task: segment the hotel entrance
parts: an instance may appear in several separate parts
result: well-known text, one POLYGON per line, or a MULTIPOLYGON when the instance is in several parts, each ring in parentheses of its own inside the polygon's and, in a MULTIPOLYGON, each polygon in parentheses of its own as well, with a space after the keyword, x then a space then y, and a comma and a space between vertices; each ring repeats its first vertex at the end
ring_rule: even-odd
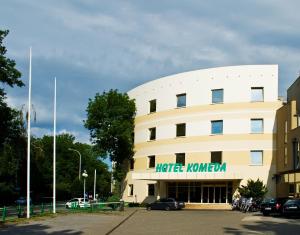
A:
POLYGON ((167 196, 169 197, 176 198, 187 203, 232 203, 232 182, 210 182, 212 183, 204 182, 167 182, 167 196))

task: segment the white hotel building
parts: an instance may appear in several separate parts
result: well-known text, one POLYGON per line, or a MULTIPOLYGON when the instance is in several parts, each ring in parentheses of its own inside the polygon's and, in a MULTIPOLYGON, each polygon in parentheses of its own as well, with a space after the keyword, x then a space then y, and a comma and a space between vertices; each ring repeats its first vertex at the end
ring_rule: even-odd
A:
POLYGON ((276 134, 276 110, 282 106, 282 102, 278 100, 278 65, 246 65, 206 69, 182 73, 161 78, 141 85, 128 92, 130 98, 135 99, 137 110, 135 122, 135 151, 134 160, 130 166, 124 184, 123 200, 130 202, 149 202, 161 197, 173 197, 184 201, 189 205, 225 205, 231 202, 233 196, 236 192, 238 186, 246 183, 248 179, 259 179, 264 181, 268 188, 268 196, 275 196, 276 184, 274 177, 276 170, 276 146, 275 142, 276 134), (226 170, 221 172, 211 170, 191 172, 187 171, 188 165, 197 163, 226 163, 226 170), (165 172, 156 172, 156 166, 165 163, 178 163, 183 165, 182 172, 169 171, 165 172))

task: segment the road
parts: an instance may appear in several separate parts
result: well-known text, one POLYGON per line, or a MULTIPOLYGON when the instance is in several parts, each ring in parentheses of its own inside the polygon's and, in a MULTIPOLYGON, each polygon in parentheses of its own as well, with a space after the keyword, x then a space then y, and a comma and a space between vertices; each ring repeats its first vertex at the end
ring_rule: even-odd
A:
POLYGON ((80 213, 63 215, 39 221, 32 221, 28 224, 10 225, 0 228, 0 234, 58 234, 110 234, 114 235, 121 234, 207 234, 234 234, 238 235, 247 234, 299 234, 300 228, 300 219, 294 218, 289 219, 277 217, 264 217, 257 213, 252 214, 247 212, 247 214, 236 211, 198 211, 194 210, 170 211, 147 211, 143 209, 137 209, 130 208, 123 212, 114 212, 103 214, 99 214, 80 213))

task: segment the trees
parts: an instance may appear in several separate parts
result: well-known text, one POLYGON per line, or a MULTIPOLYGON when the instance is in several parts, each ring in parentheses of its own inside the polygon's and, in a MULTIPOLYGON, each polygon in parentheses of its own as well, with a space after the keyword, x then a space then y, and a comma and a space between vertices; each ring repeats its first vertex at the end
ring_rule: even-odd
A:
POLYGON ((262 199, 268 191, 266 186, 262 183, 264 182, 258 179, 255 181, 251 179, 250 178, 247 182, 247 185, 242 185, 242 186, 238 188, 238 192, 239 192, 241 196, 248 198, 253 197, 251 198, 258 199, 262 199))
MULTIPOLYGON (((22 130, 21 126, 22 124, 20 119, 19 112, 9 107, 8 106, 5 101, 5 96, 6 94, 3 87, 0 87, 0 152, 3 147, 4 142, 8 138, 12 138, 19 135, 22 130)), ((8 85, 11 87, 16 86, 20 86, 18 87, 24 86, 24 83, 20 80, 21 74, 15 67, 16 64, 15 61, 8 58, 5 55, 7 51, 3 43, 4 38, 8 35, 9 31, 7 30, 0 30, 0 79, 1 85, 8 85)))
POLYGON ((133 149, 134 139, 133 141, 134 123, 134 119, 136 111, 135 102, 129 98, 127 94, 120 93, 116 90, 110 90, 109 92, 105 92, 101 95, 97 93, 94 99, 90 99, 87 108, 87 119, 85 122, 85 127, 89 129, 92 142, 95 148, 101 157, 105 158, 108 154, 110 156, 110 160, 115 163, 115 169, 114 176, 116 180, 121 181, 124 176, 124 173, 122 165, 124 161, 130 159, 134 155, 133 149))

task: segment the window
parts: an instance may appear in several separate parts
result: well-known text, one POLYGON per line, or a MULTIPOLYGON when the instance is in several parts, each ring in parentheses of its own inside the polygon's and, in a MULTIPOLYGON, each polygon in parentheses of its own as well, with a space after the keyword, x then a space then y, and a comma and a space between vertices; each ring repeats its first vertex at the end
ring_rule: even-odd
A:
POLYGON ((211 152, 211 163, 217 163, 221 164, 222 162, 222 152, 220 151, 213 151, 215 152, 211 152))
POLYGON ((155 185, 153 184, 148 184, 148 196, 154 196, 155 194, 155 185))
POLYGON ((214 121, 211 121, 211 134, 222 134, 223 132, 223 120, 218 120, 214 121))
POLYGON ((149 101, 150 107, 150 113, 156 112, 156 99, 149 101))
POLYGON ((148 168, 154 168, 155 166, 155 156, 153 155, 154 156, 149 156, 148 159, 148 168))
POLYGON ((284 143, 287 143, 287 137, 288 127, 288 123, 289 122, 285 121, 285 128, 284 139, 284 143))
POLYGON ((183 165, 181 166, 185 166, 185 153, 176 153, 176 163, 179 163, 183 165))
POLYGON ((250 163, 252 165, 263 165, 263 151, 259 150, 253 150, 255 151, 251 151, 251 155, 250 158, 251 156, 250 163))
POLYGON ((286 166, 288 162, 287 153, 287 146, 284 146, 284 166, 286 166))
POLYGON ((251 133, 263 133, 263 119, 251 119, 251 133))
POLYGON ((155 127, 153 128, 149 128, 149 140, 155 140, 156 138, 156 128, 155 127))
POLYGON ((129 184, 128 187, 128 196, 133 196, 133 184, 129 184))
POLYGON ((251 90, 251 101, 253 102, 264 101, 264 95, 263 88, 261 87, 252 87, 251 90))
POLYGON ((215 89, 213 90, 212 91, 212 103, 223 103, 223 89, 215 89))
POLYGON ((177 107, 185 107, 186 105, 186 94, 178 94, 177 97, 177 107))
POLYGON ((186 124, 184 123, 180 123, 182 124, 176 124, 176 136, 178 137, 187 135, 186 134, 186 124))
POLYGON ((133 158, 129 160, 131 161, 129 162, 130 164, 129 163, 130 167, 130 170, 133 170, 134 168, 134 159, 133 158))

